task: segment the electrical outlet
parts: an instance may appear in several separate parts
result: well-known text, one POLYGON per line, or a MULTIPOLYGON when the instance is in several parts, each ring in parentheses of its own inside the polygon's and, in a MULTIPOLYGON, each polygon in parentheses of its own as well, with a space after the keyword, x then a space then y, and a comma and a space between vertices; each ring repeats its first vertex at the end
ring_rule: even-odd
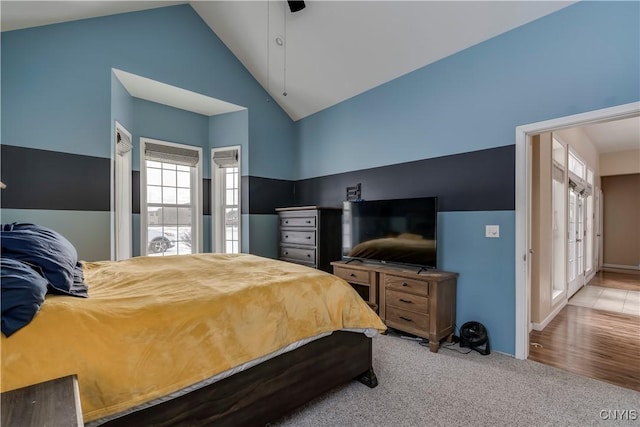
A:
POLYGON ((485 237, 490 238, 499 238, 500 236, 499 229, 499 225, 486 225, 485 228, 485 237))

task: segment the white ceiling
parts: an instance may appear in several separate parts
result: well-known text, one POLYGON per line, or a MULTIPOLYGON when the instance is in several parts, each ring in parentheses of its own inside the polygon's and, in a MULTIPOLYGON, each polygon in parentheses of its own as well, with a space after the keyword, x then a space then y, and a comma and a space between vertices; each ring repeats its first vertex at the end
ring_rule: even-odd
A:
POLYGON ((593 143, 600 154, 604 153, 640 149, 640 117, 633 117, 626 119, 601 123, 585 125, 581 128, 593 143))
POLYGON ((303 118, 440 59, 567 6, 574 2, 544 1, 307 1, 305 9, 291 14, 285 1, 191 1, 193 8, 289 115, 294 121, 303 118), (282 47, 275 42, 278 36, 285 42, 282 47))
MULTIPOLYGON (((568 6, 575 1, 307 1, 305 9, 291 14, 285 1, 189 1, 193 8, 293 120, 298 120, 478 43, 568 6), (284 46, 276 44, 276 38, 282 39, 284 46)), ((184 3, 175 1, 15 1, 1 0, 2 31, 184 3)), ((639 133, 637 124, 602 124, 585 126, 585 130, 597 146, 606 141, 601 150, 617 151, 633 145, 638 149, 639 133), (625 145, 614 145, 615 140, 625 145)), ((185 105, 185 101, 179 98, 194 92, 168 90, 164 102, 174 106, 185 105)), ((128 79, 127 89, 131 92, 141 91, 138 96, 148 100, 140 79, 128 79)))

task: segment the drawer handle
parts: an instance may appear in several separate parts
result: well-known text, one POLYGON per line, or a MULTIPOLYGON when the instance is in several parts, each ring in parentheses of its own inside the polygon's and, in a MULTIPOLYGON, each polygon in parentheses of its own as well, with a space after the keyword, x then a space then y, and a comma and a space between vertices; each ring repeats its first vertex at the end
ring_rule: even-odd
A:
POLYGON ((411 304, 412 303, 413 303, 412 301, 403 299, 398 299, 402 302, 411 304))
POLYGON ((408 286, 408 283, 404 282, 402 284, 403 288, 404 287, 408 286))
POLYGON ((308 236, 305 238, 310 239, 311 239, 311 236, 308 236))
POLYGON ((356 277, 356 276, 353 272, 352 274, 351 272, 350 277, 356 277))
POLYGON ((288 255, 288 252, 286 251, 283 253, 286 255, 288 255))
POLYGON ((311 224, 311 221, 309 220, 306 221, 307 224, 311 224))
POLYGON ((287 239, 290 237, 287 235, 285 235, 285 238, 287 239))
POLYGON ((288 224, 290 222, 287 220, 285 220, 285 224, 288 224))
POLYGON ((307 254, 307 257, 309 258, 312 256, 309 254, 307 254))
POLYGON ((400 319, 410 322, 412 322, 412 319, 407 318, 402 316, 400 316, 400 319))

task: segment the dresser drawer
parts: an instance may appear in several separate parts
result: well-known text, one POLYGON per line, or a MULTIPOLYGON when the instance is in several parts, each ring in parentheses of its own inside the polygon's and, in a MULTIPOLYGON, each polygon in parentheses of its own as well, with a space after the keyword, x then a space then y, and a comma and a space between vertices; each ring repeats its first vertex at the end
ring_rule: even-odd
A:
POLYGON ((429 296, 429 285, 428 281, 417 280, 389 274, 385 274, 385 289, 411 293, 416 295, 429 296))
POLYGON ((428 334, 429 324, 429 314, 422 314, 390 306, 386 306, 386 322, 389 326, 412 333, 417 333, 418 332, 423 335, 428 334))
POLYGON ((315 249, 309 249, 289 247, 280 247, 280 258, 296 262, 301 262, 307 264, 316 264, 316 253, 315 249))
POLYGON ((316 242, 316 234, 315 230, 309 231, 301 231, 281 230, 281 243, 302 244, 307 245, 311 245, 315 246, 316 242))
POLYGON ((421 296, 387 289, 385 294, 386 300, 386 304, 399 308, 421 313, 426 314, 429 310, 428 304, 430 302, 428 297, 421 296))
POLYGON ((301 217, 297 216, 280 216, 280 227, 316 227, 316 216, 305 216, 301 217))
POLYGON ((333 274, 349 282, 364 284, 370 284, 370 273, 367 271, 351 269, 337 266, 334 266, 333 274))

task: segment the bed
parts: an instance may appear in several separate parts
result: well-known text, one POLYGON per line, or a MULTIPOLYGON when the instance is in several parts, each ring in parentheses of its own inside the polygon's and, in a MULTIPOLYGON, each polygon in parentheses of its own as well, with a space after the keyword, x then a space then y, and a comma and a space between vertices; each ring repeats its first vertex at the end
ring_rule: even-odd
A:
MULTIPOLYGON (((84 420, 87 426, 150 425, 265 425, 338 385, 355 378, 370 386, 377 384, 371 361, 372 336, 386 328, 378 317, 346 282, 327 273, 298 265, 251 255, 196 254, 187 256, 139 257, 128 260, 80 263, 83 277, 70 276, 86 285, 88 297, 59 292, 48 292, 38 311, 26 325, 2 339, 2 392, 75 373, 78 377, 84 420)), ((3 277, 8 252, 3 244, 3 277)))

